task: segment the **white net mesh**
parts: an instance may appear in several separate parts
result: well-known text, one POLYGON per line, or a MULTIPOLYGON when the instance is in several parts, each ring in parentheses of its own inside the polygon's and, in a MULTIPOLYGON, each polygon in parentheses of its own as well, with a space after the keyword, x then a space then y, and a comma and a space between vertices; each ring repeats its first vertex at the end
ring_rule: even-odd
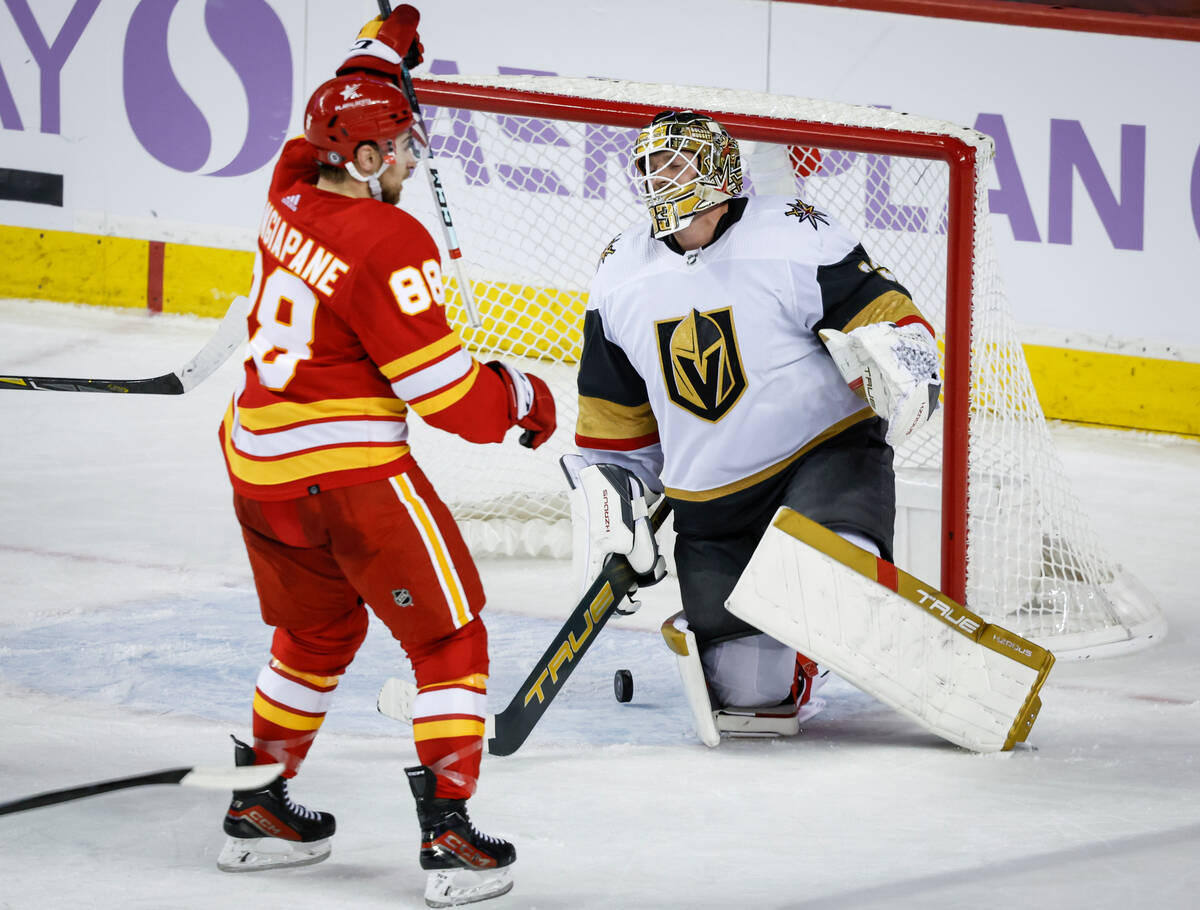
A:
MULTIPOLYGON (((861 237, 870 257, 904 283, 945 344, 950 257, 969 275, 971 289, 960 335, 971 329, 960 377, 949 355, 946 388, 969 384, 962 417, 936 418, 897 458, 898 473, 955 486, 960 506, 941 516, 942 532, 963 522, 969 547, 943 569, 941 584, 953 596, 960 587, 973 610, 1063 654, 1083 656, 1141 645, 1163 634, 1165 625, 1153 601, 1101 551, 1055 453, 1004 298, 988 229, 986 200, 991 141, 964 127, 878 109, 738 92, 547 77, 492 77, 486 80, 432 79, 419 84, 435 158, 458 233, 466 273, 484 324, 469 327, 453 283, 449 313, 480 359, 503 358, 548 380, 559 406, 559 431, 533 453, 514 445, 474 446, 413 423, 413 452, 463 524, 475 552, 569 556, 569 512, 557 458, 574 447, 575 377, 587 288, 602 250, 618 232, 646 218, 623 170, 638 126, 663 108, 711 111, 741 140, 747 192, 796 195, 842 221, 861 237), (950 160, 964 160, 974 179, 974 207, 954 208, 950 160), (967 461, 959 474, 941 479, 948 459, 945 432, 967 439, 967 461), (941 151, 950 146, 969 152, 965 160, 941 151), (565 97, 578 98, 577 108, 561 107, 565 97), (554 95, 555 110, 546 109, 545 92, 554 95)), ((439 218, 419 175, 407 186, 403 203, 441 240, 439 218)), ((914 542, 938 561, 939 535, 914 542)))

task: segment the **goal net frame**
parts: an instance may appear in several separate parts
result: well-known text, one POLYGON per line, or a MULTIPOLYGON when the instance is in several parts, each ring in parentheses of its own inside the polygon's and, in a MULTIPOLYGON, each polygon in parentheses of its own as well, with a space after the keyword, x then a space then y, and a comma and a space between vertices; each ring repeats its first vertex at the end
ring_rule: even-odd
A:
MULTIPOLYGON (((418 98, 425 109, 437 108, 428 126, 435 139, 445 115, 465 111, 471 116, 494 116, 510 123, 557 122, 640 129, 663 109, 692 109, 712 115, 741 143, 792 149, 816 149, 944 163, 948 173, 945 201, 945 312, 938 339, 944 353, 944 386, 941 414, 940 527, 937 545, 941 590, 959 603, 970 603, 971 419, 988 409, 972 399, 973 358, 985 356, 984 344, 973 337, 976 296, 981 293, 981 249, 994 260, 987 221, 987 179, 994 152, 993 140, 978 131, 950 123, 883 109, 730 90, 538 76, 436 77, 413 80, 418 98)), ((1041 629, 1016 624, 1014 629, 1072 658, 1125 651, 1150 643, 1165 634, 1165 623, 1149 595, 1103 557, 1098 558, 1101 588, 1120 577, 1121 597, 1103 596, 1107 600, 1132 599, 1134 607, 1112 606, 1103 632, 1084 634, 1050 624, 1041 629)), ((463 264, 473 288, 470 215, 463 190, 446 177, 457 163, 441 155, 435 158, 462 243, 463 264)), ((458 296, 452 281, 447 290, 448 312, 470 347, 480 350, 454 301, 458 296)), ((574 403, 558 401, 564 415, 556 435, 573 434, 574 403)), ((1046 422, 1035 399, 1028 420, 1046 422)), ((418 191, 407 190, 403 206, 413 209, 418 191)), ((435 217, 427 217, 427 227, 441 241, 435 217)), ((884 261, 880 263, 899 273, 905 263, 884 261)), ((442 491, 453 510, 456 491, 442 491)), ((1087 529, 1083 549, 1096 549, 1087 529)), ((1017 369, 1029 376, 1022 353, 1017 369)), ((629 225, 613 224, 611 237, 629 225)), ((488 304, 474 294, 486 316, 488 304)))

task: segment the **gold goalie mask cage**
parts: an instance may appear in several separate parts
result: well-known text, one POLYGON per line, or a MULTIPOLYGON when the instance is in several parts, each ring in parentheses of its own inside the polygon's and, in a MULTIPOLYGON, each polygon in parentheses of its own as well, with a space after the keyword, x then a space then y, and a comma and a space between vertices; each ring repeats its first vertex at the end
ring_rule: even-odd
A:
POLYGON ((689 111, 664 111, 638 134, 629 171, 637 193, 650 212, 654 237, 658 238, 672 234, 688 226, 696 215, 742 193, 742 169, 738 144, 720 124, 711 118, 689 111))

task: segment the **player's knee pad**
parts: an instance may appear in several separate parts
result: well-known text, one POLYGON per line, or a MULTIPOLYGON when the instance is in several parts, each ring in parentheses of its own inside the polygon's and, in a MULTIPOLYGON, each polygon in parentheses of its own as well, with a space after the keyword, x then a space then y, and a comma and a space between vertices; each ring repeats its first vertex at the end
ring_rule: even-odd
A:
POLYGON ((272 655, 286 665, 305 672, 326 676, 339 676, 345 673, 366 636, 368 628, 368 616, 365 608, 361 605, 322 625, 301 630, 291 630, 277 626, 272 643, 272 655))
POLYGON ((430 685, 470 676, 487 676, 489 668, 487 631, 482 619, 477 617, 449 635, 434 641, 415 646, 406 643, 406 649, 411 662, 418 687, 430 685))

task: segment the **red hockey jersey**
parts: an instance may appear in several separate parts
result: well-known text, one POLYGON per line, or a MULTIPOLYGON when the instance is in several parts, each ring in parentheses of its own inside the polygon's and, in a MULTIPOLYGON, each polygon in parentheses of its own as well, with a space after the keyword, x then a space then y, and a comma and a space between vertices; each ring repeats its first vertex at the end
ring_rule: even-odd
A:
POLYGON ((440 255, 431 236, 415 218, 398 208, 370 199, 351 198, 317 189, 310 149, 302 138, 287 143, 276 169, 260 229, 248 321, 249 352, 242 379, 220 427, 221 442, 235 491, 259 500, 285 499, 402 473, 410 463, 406 414, 410 406, 430 424, 476 442, 500 442, 512 424, 507 388, 497 374, 475 361, 445 318, 440 255))

